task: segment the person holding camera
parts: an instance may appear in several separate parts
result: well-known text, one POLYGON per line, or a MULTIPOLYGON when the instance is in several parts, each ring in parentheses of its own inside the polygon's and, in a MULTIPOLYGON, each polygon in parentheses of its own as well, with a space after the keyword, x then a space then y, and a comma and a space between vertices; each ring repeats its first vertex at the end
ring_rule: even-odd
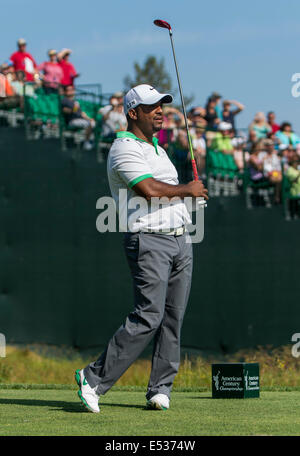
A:
POLYGON ((102 108, 100 108, 99 112, 102 116, 102 133, 103 137, 108 138, 115 139, 117 131, 125 131, 127 128, 127 121, 126 117, 124 113, 123 102, 123 92, 117 92, 111 96, 110 100, 110 104, 102 108))

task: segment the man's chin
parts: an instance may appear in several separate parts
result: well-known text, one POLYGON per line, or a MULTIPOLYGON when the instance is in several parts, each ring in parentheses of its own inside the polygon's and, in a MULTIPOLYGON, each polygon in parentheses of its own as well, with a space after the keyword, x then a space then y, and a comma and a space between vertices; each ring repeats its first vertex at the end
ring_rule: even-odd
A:
POLYGON ((161 130, 163 126, 163 122, 156 122, 153 126, 154 133, 155 132, 157 132, 161 130))

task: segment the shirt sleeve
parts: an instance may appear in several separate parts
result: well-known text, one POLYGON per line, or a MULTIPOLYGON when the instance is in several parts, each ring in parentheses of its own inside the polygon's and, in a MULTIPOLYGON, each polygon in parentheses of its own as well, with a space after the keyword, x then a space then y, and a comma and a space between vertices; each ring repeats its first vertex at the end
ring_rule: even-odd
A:
POLYGON ((136 149, 133 145, 132 147, 125 150, 121 147, 120 150, 112 159, 112 169, 114 169, 129 188, 131 188, 138 183, 147 178, 153 177, 151 169, 141 150, 136 149))
POLYGON ((76 76, 77 73, 75 67, 74 68, 73 64, 70 63, 70 76, 72 77, 76 76))
POLYGON ((105 115, 112 110, 112 106, 110 105, 106 105, 108 106, 105 106, 99 109, 99 112, 103 115, 105 115))
POLYGON ((14 52, 10 57, 10 61, 14 63, 12 64, 15 64, 16 56, 14 52))

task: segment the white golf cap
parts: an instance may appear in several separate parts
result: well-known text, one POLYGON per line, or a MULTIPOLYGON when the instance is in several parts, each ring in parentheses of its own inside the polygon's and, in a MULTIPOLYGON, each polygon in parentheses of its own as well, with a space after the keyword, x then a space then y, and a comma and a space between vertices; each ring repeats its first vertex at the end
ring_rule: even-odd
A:
POLYGON ((157 102, 161 101, 165 103, 172 103, 173 99, 172 95, 159 93, 155 88, 147 84, 141 84, 129 90, 126 94, 124 98, 124 111, 126 115, 129 110, 136 107, 141 104, 148 105, 156 104, 157 102))
POLYGON ((218 127, 218 130, 221 131, 231 130, 232 128, 232 124, 228 122, 224 122, 224 121, 220 123, 218 127))

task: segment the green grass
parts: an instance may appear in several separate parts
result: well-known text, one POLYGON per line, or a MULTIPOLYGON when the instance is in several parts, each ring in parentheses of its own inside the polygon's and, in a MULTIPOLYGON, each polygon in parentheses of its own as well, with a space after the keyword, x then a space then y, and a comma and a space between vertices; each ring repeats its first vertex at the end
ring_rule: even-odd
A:
POLYGON ((105 396, 101 398, 101 414, 89 414, 81 405, 76 393, 77 389, 74 380, 74 370, 83 367, 94 358, 82 357, 77 353, 64 348, 51 350, 47 347, 27 348, 7 347, 7 358, 0 358, 0 436, 11 435, 121 435, 129 436, 140 435, 158 436, 169 435, 300 435, 300 365, 298 359, 291 356, 290 346, 274 349, 270 347, 260 347, 254 350, 247 350, 221 357, 200 357, 186 358, 182 361, 179 372, 175 379, 170 411, 164 412, 145 410, 145 392, 150 372, 151 364, 149 360, 141 359, 136 361, 105 396), (256 362, 260 363, 261 399, 231 400, 221 400, 211 399, 211 364, 215 361, 235 362, 239 361, 256 362))
POLYGON ((260 399, 232 400, 211 399, 211 392, 173 392, 170 410, 163 412, 146 410, 144 391, 111 391, 101 398, 101 414, 88 413, 81 405, 74 390, 46 389, 0 389, 0 436, 23 435, 101 435, 150 436, 171 435, 300 435, 300 392, 263 392, 260 399))

